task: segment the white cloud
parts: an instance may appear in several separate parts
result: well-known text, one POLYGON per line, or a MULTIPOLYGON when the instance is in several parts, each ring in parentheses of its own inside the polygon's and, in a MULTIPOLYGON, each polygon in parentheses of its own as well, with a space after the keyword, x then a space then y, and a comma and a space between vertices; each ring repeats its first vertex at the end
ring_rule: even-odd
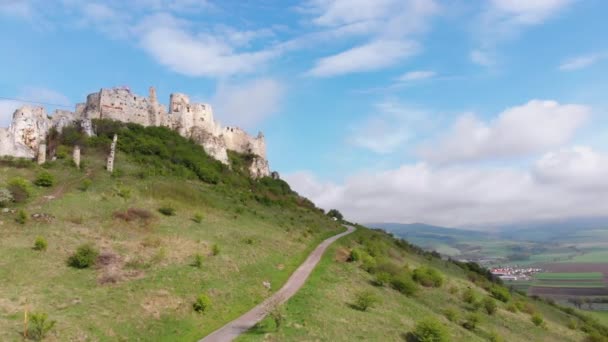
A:
POLYGON ((436 72, 427 70, 416 70, 418 71, 413 71, 407 72, 399 77, 398 78, 399 81, 412 81, 423 80, 432 78, 436 76, 436 72))
POLYGON ((408 57, 416 54, 419 50, 419 46, 415 42, 409 41, 382 41, 378 40, 364 45, 358 46, 335 55, 323 58, 317 61, 315 67, 308 72, 312 76, 324 77, 356 72, 371 71, 394 65, 408 57))
POLYGON ((278 111, 280 107, 283 94, 285 89, 281 83, 273 79, 259 79, 248 82, 236 84, 220 84, 213 99, 214 110, 216 114, 221 121, 230 125, 237 125, 243 127, 250 128, 267 118, 278 111))
POLYGON ((592 54, 584 55, 569 59, 563 62, 559 67, 560 70, 565 71, 572 71, 582 69, 590 66, 602 60, 603 59, 608 58, 608 54, 594 53, 596 54, 592 54))
POLYGON ((29 1, 13 1, 10 0, 6 1, 0 1, 0 14, 28 19, 30 19, 33 15, 33 10, 29 1))
POLYGON ((470 58, 473 63, 483 66, 488 67, 495 65, 496 63, 493 57, 491 57, 489 53, 485 51, 479 50, 475 50, 471 51, 470 58))
POLYGON ((510 108, 500 113, 496 119, 487 123, 482 121, 472 114, 465 114, 460 117, 449 132, 440 138, 438 142, 420 147, 419 155, 432 162, 443 163, 522 156, 538 152, 561 145, 568 142, 576 131, 587 119, 590 115, 590 109, 584 106, 571 104, 561 105, 554 101, 547 101, 533 100, 524 105, 510 108))
POLYGON ((427 112, 411 107, 406 106, 396 101, 388 100, 375 105, 374 110, 367 118, 353 125, 349 135, 349 142, 354 145, 371 151, 378 154, 386 154, 394 152, 405 144, 415 138, 430 127, 431 121, 427 112))
POLYGON ((507 168, 449 167, 434 167, 424 163, 410 164, 386 171, 351 175, 341 184, 320 181, 310 173, 300 172, 283 176, 293 188, 325 209, 336 208, 342 211, 348 219, 358 222, 423 222, 448 226, 496 224, 527 220, 536 220, 605 215, 608 205, 605 199, 608 194, 608 187, 601 177, 608 172, 608 156, 588 148, 577 147, 547 154, 527 169, 507 168), (589 176, 593 177, 590 182, 583 179, 589 176))
POLYGON ((439 6, 435 1, 427 0, 381 0, 377 1, 355 0, 314 0, 308 2, 305 8, 307 13, 311 13, 316 16, 311 21, 323 29, 323 35, 331 37, 342 37, 352 35, 368 37, 368 43, 352 47, 345 51, 317 60, 315 66, 309 71, 310 75, 325 77, 357 72, 364 72, 377 70, 397 64, 420 50, 420 44, 411 36, 428 30, 430 19, 439 12, 439 6))

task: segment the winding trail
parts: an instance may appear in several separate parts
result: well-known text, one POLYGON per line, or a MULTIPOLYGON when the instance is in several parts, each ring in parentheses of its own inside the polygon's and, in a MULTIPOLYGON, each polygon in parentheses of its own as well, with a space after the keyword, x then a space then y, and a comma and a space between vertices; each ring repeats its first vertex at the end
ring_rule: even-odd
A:
POLYGON ((270 309, 275 305, 281 304, 285 302, 290 298, 302 287, 328 247, 338 239, 355 231, 355 227, 347 226, 347 231, 336 235, 323 241, 294 272, 280 290, 246 313, 200 340, 199 342, 222 342, 231 341, 251 328, 265 317, 270 309))

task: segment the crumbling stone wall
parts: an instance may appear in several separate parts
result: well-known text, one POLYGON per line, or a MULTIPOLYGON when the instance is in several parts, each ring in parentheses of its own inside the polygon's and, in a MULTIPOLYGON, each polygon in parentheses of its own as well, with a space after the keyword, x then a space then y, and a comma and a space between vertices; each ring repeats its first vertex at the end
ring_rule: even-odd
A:
POLYGON ((223 127, 214 119, 212 107, 208 104, 192 103, 187 95, 179 93, 170 94, 169 113, 164 106, 158 103, 155 88, 150 88, 148 98, 139 96, 124 88, 103 89, 88 95, 85 103, 77 104, 75 112, 61 110, 54 113, 52 119, 48 118, 42 107, 23 107, 15 112, 11 126, 7 129, 0 129, 0 155, 8 155, 31 158, 36 158, 38 144, 43 141, 51 127, 55 127, 59 130, 77 121, 88 135, 93 135, 91 120, 102 118, 135 123, 145 126, 164 126, 174 130, 184 137, 192 139, 201 145, 209 155, 225 164, 229 164, 227 150, 233 150, 242 153, 250 153, 257 156, 251 166, 251 174, 255 177, 271 176, 266 155, 265 137, 260 133, 254 138, 240 128, 232 127, 223 127))

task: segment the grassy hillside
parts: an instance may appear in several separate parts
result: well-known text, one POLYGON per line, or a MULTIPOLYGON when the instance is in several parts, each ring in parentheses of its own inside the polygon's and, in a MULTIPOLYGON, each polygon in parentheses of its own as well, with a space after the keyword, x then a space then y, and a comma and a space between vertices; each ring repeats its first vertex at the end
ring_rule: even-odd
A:
POLYGON ((344 230, 308 202, 297 196, 284 182, 270 179, 251 181, 242 167, 248 157, 232 154, 233 166, 230 170, 206 156, 200 147, 168 130, 100 122, 98 138, 86 139, 74 128, 57 137, 59 159, 42 167, 18 160, 4 160, 0 169, 0 182, 6 186, 18 177, 31 189, 31 196, 21 203, 8 203, 10 210, 0 215, 0 341, 21 341, 24 313, 48 313, 48 319, 56 322, 45 340, 52 341, 84 340, 103 341, 196 340, 246 311, 280 286, 305 257, 323 238, 344 230), (83 269, 67 266, 68 258, 83 244, 89 244, 100 253, 96 265, 83 269), (112 177, 104 168, 109 136, 119 131, 119 149, 116 160, 116 171, 112 177), (72 142, 82 143, 84 168, 77 170, 66 157, 72 142), (212 304, 201 314, 193 310, 193 302, 201 293, 208 297, 212 304), (55 181, 50 188, 32 185, 43 172, 49 172, 55 181), (48 243, 46 250, 34 250, 38 236, 48 243), (168 217, 158 211, 162 207, 166 213, 175 212, 168 217), (25 223, 17 223, 23 215, 25 223), (270 291, 263 283, 270 282, 270 291))
POLYGON ((562 308, 541 300, 535 300, 512 292, 504 303, 496 298, 504 299, 496 289, 508 290, 487 280, 484 275, 467 270, 467 266, 441 260, 380 232, 359 227, 357 232, 342 239, 329 250, 303 289, 286 304, 283 310, 283 320, 277 330, 273 317, 267 318, 257 327, 241 337, 238 341, 349 341, 353 340, 372 341, 417 341, 412 333, 421 322, 430 321, 445 332, 443 341, 584 341, 604 341, 601 336, 607 333, 608 329, 577 311, 562 308), (410 291, 398 291, 392 279, 405 279, 411 283, 416 279, 417 269, 429 267, 436 270, 441 274, 443 281, 439 287, 428 287, 418 284, 410 291), (375 297, 375 304, 363 312, 357 304, 363 292, 375 297), (485 307, 494 303, 497 310, 490 315, 485 307), (356 261, 352 260, 353 252, 364 255, 356 261), (533 321, 533 317, 543 318, 538 327, 533 321), (474 299, 466 298, 472 292, 474 299))
MULTIPOLYGON (((246 166, 251 156, 230 153, 231 167, 226 167, 207 156, 199 146, 166 129, 102 121, 95 122, 96 138, 86 138, 76 126, 49 136, 49 147, 58 159, 43 166, 20 160, 6 159, 0 160, 0 200, 6 208, 0 212, 0 341, 20 341, 25 328, 31 338, 36 337, 36 328, 50 327, 44 339, 50 341, 195 341, 245 312, 278 289, 320 240, 344 230, 307 200, 300 197, 282 180, 248 178, 246 166), (114 175, 103 169, 112 134, 120 135, 114 175), (76 169, 68 157, 75 142, 83 147, 83 167, 76 169), (28 313, 28 327, 24 327, 24 314, 28 313)), ((500 286, 489 282, 484 271, 473 266, 446 262, 408 243, 360 226, 358 231, 333 245, 300 293, 241 339, 282 341, 297 340, 349 341, 354 340, 413 340, 412 330, 427 318, 427 331, 444 330, 446 340, 484 340, 579 341, 589 334, 606 334, 606 329, 576 312, 566 310, 513 293, 506 304, 490 297, 507 297, 500 286), (497 311, 490 316, 486 308, 495 305, 497 311)))

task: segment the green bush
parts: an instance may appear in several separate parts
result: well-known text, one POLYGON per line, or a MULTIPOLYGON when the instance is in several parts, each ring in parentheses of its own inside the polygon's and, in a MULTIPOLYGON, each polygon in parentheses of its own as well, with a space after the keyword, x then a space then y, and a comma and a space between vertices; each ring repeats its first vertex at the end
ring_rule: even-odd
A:
POLYGON ((85 244, 80 246, 73 255, 68 258, 68 265, 72 267, 82 269, 90 267, 94 265, 99 254, 99 253, 94 247, 89 244, 85 244))
POLYGON ((531 318, 532 323, 537 326, 539 326, 539 327, 544 325, 544 320, 542 316, 538 313, 534 313, 531 318))
POLYGON ((493 297, 501 301, 506 303, 510 300, 511 296, 508 289, 504 287, 496 285, 494 285, 489 290, 493 297))
POLYGON ((45 313, 32 313, 29 318, 27 333, 28 337, 36 341, 41 341, 45 338, 48 333, 54 326, 56 322, 48 320, 48 315, 45 313))
POLYGON ((392 276, 390 273, 383 271, 376 273, 376 276, 374 280, 374 284, 378 286, 385 286, 391 283, 392 276))
POLYGON ((279 330, 285 320, 285 313, 281 306, 280 305, 276 305, 270 310, 269 315, 275 324, 275 326, 276 330, 279 330))
POLYGON ((458 317, 458 314, 456 310, 452 308, 446 308, 443 313, 446 318, 450 321, 453 322, 457 321, 458 317))
POLYGON ((413 280, 414 280, 423 286, 428 287, 440 287, 443 283, 443 276, 436 270, 432 268, 423 266, 418 268, 413 271, 413 280))
POLYGON ((192 262, 192 266, 199 268, 202 268, 203 263, 204 259, 202 255, 200 254, 195 254, 193 264, 192 262))
POLYGON ((212 254, 213 256, 217 256, 220 252, 220 249, 218 245, 216 244, 215 243, 212 247, 212 254))
POLYGON ((483 301, 483 305, 486 311, 489 315, 493 315, 497 310, 497 305, 494 299, 493 299, 489 297, 485 297, 483 301))
POLYGON ((14 199, 12 194, 8 189, 4 188, 0 188, 0 207, 5 207, 12 203, 14 199))
POLYGON ((492 342, 504 342, 504 338, 501 337, 498 333, 494 332, 490 332, 488 338, 489 341, 492 342))
POLYGON ((70 150, 68 146, 63 145, 59 145, 56 150, 55 155, 57 158, 58 159, 67 159, 69 155, 70 150))
POLYGON ((480 320, 480 317, 476 314, 469 314, 466 319, 462 324, 463 327, 468 330, 475 330, 480 320))
POLYGON ((211 302, 210 298, 205 294, 200 294, 196 299, 194 303, 193 304, 193 308, 196 312, 201 313, 202 313, 209 309, 211 302))
POLYGON ((417 284, 407 274, 403 274, 393 278, 391 281, 391 286, 396 290, 408 296, 414 295, 418 289, 417 284))
POLYGON ((171 207, 166 206, 158 209, 158 211, 162 214, 166 216, 174 216, 175 214, 175 209, 171 207))
POLYGON ((20 203, 27 201, 33 194, 33 190, 31 184, 26 180, 20 177, 17 177, 9 180, 7 188, 10 191, 14 201, 20 203))
POLYGON ((198 213, 193 216, 192 221, 194 221, 196 223, 201 223, 203 219, 203 215, 199 213, 198 213))
POLYGON ((515 303, 511 303, 507 305, 506 309, 511 312, 514 313, 518 312, 519 310, 516 304, 515 303))
POLYGON ((47 249, 48 245, 48 244, 45 238, 41 236, 38 236, 35 240, 33 249, 39 251, 44 251, 47 249))
POLYGON ((350 255, 348 261, 354 262, 358 261, 361 261, 364 255, 367 254, 365 251, 360 248, 356 247, 351 250, 350 255))
POLYGON ((92 180, 87 178, 82 181, 79 187, 79 190, 84 191, 82 192, 88 191, 92 184, 92 180))
POLYGON ((15 219, 16 222, 23 225, 28 222, 28 216, 24 209, 20 209, 17 213, 17 215, 15 219))
POLYGON ((417 322, 412 333, 411 334, 413 338, 412 340, 418 342, 448 342, 449 338, 448 334, 445 328, 442 324, 437 321, 433 319, 427 319, 417 322))
POLYGON ((467 288, 462 294, 462 298, 465 303, 474 304, 472 303, 476 302, 476 296, 475 291, 471 288, 467 288))
POLYGON ((46 171, 45 171, 38 173, 36 180, 34 182, 35 185, 42 187, 52 187, 55 183, 55 177, 50 173, 46 171))
POLYGON ((362 311, 366 311, 377 303, 379 299, 372 291, 368 290, 364 290, 356 293, 354 302, 353 307, 358 310, 362 311))

